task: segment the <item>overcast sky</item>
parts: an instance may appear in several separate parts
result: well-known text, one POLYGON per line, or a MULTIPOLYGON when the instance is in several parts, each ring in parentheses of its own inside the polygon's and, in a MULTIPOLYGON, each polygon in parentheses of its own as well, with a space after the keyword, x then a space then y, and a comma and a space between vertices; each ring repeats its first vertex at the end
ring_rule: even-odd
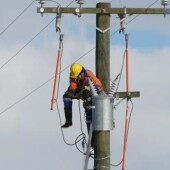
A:
MULTIPOLYGON (((69 146, 64 143, 60 127, 59 114, 56 107, 52 112, 50 109, 51 97, 53 85, 53 77, 55 73, 55 66, 59 40, 59 36, 55 31, 55 22, 50 23, 56 14, 44 14, 43 17, 35 11, 40 6, 38 2, 34 2, 15 22, 9 26, 33 0, 1 1, 0 12, 0 124, 0 169, 5 170, 55 170, 59 169, 68 170, 68 169, 77 170, 83 169, 84 161, 84 156, 79 152, 75 146, 69 146)), ((170 16, 156 15, 142 15, 135 18, 136 14, 127 18, 126 22, 132 21, 126 27, 126 31, 129 35, 129 84, 130 91, 140 91, 141 98, 132 99, 134 106, 131 119, 127 149, 126 169, 149 170, 153 170, 167 169, 170 165, 170 137, 169 133, 170 125, 170 104, 169 100, 170 92, 170 76, 168 76, 170 69, 170 16)), ((83 64, 85 68, 90 69, 95 73, 95 50, 91 50, 95 48, 95 16, 91 15, 84 15, 80 18, 73 15, 63 15, 61 31, 64 35, 64 46, 61 67, 61 76, 58 101, 62 123, 65 121, 63 109, 62 97, 69 84, 69 65, 82 57, 79 62, 83 64)), ((116 164, 120 162, 122 158, 123 139, 124 131, 125 102, 123 102, 114 110, 115 124, 115 128, 111 133, 111 163, 116 164)), ((125 47, 124 35, 115 32, 119 29, 119 21, 116 15, 112 15, 110 23, 115 25, 111 31, 111 50, 110 54, 111 62, 111 79, 113 80, 120 71, 125 47)), ((74 143, 76 139, 81 133, 80 123, 79 104, 76 100, 73 106, 73 125, 71 128, 64 130, 65 139, 69 143, 74 143)), ((156 1, 153 0, 145 0, 141 1, 131 0, 117 0, 111 1, 105 0, 104 2, 110 2, 113 7, 125 7, 147 8, 156 1)), ((95 7, 99 0, 86 0, 84 7, 95 7)), ((125 69, 123 72, 119 90, 125 92, 125 69)), ((86 126, 84 120, 84 111, 81 107, 81 113, 83 125, 83 131, 87 136, 86 126)), ((59 3, 65 8, 72 0, 60 0, 59 3)), ((88 168, 93 169, 93 159, 90 159, 88 168)), ((49 2, 45 5, 55 7, 57 3, 49 2)), ((152 6, 162 8, 159 1, 152 6)), ((110 167, 114 170, 120 170, 121 166, 117 167, 110 167)), ((70 5, 73 7, 78 6, 75 1, 70 5)), ((78 148, 82 151, 81 141, 78 148)))

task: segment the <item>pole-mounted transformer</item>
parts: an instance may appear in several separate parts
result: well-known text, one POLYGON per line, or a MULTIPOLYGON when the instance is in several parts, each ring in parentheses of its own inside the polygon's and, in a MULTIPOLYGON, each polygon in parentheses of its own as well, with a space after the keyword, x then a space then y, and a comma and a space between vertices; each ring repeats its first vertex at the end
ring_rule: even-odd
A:
POLYGON ((105 94, 102 94, 92 97, 93 112, 92 116, 92 120, 93 130, 98 131, 108 131, 113 130, 114 126, 113 112, 113 108, 114 98, 108 95, 105 94))

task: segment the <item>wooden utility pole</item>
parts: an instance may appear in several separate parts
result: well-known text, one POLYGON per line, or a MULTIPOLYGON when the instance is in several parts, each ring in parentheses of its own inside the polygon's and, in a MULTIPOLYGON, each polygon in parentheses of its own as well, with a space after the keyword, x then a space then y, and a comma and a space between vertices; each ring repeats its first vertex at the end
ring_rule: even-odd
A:
MULTIPOLYGON (((110 88, 110 30, 105 33, 99 32, 101 31, 96 30, 96 74, 97 76, 101 81, 104 87, 104 92, 109 92, 110 88)), ((94 131, 94 158, 94 169, 97 170, 110 169, 110 131, 94 131)), ((99 29, 104 30, 110 27, 110 14, 104 14, 106 13, 102 14, 97 14, 96 17, 96 25, 99 29)), ((111 7, 110 3, 98 3, 96 7, 103 10, 108 9, 111 7)))
MULTIPOLYGON (((46 13, 63 14, 74 14, 80 16, 82 15, 80 14, 96 14, 96 25, 97 29, 96 34, 96 73, 99 78, 102 82, 104 86, 104 90, 107 92, 110 88, 110 33, 109 29, 110 25, 110 16, 111 14, 124 15, 126 10, 126 14, 132 15, 135 14, 161 14, 163 15, 170 14, 170 9, 160 8, 125 8, 111 8, 111 7, 110 3, 98 3, 96 7, 97 8, 82 8, 84 7, 78 8, 63 8, 59 6, 54 8, 52 7, 46 7, 48 8, 43 7, 44 3, 41 4, 41 1, 39 1, 42 6, 37 9, 37 12, 42 14, 46 13)), ((94 169, 97 170, 109 170, 110 168, 110 131, 95 131, 95 138, 94 149, 95 153, 94 160, 94 169)), ((120 98, 133 97, 139 97, 141 93, 137 92, 129 92, 128 94, 125 92, 119 92, 114 95, 120 98)), ((166 3, 164 6, 165 7, 166 3)))

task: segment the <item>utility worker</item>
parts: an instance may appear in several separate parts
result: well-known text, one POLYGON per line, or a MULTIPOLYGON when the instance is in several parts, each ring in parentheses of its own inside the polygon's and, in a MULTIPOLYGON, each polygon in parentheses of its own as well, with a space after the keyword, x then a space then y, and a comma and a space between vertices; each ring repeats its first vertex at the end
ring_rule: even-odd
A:
POLYGON ((81 99, 84 101, 83 104, 84 110, 85 108, 86 118, 87 127, 88 133, 90 129, 90 125, 92 121, 92 109, 91 107, 92 103, 91 99, 92 95, 90 91, 89 85, 89 81, 91 81, 93 83, 98 94, 102 91, 103 91, 103 86, 99 79, 89 70, 85 69, 81 64, 77 63, 73 63, 70 68, 70 84, 68 88, 68 89, 63 96, 64 107, 65 117, 66 121, 64 125, 62 125, 62 128, 67 128, 71 126, 72 126, 72 99, 81 99))

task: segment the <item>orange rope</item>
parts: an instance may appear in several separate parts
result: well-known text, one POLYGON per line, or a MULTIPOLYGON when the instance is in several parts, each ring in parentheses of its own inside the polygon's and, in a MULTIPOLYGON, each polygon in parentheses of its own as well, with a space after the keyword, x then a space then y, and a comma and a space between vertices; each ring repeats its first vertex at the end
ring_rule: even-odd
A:
POLYGON ((51 110, 53 110, 55 101, 56 86, 57 84, 58 70, 59 65, 61 56, 61 40, 60 42, 58 52, 57 61, 56 66, 56 70, 54 80, 53 90, 51 102, 51 110))
MULTIPOLYGON (((122 170, 125 170, 125 166, 126 154, 127 141, 128 127, 128 120, 129 122, 128 117, 128 109, 129 111, 128 103, 128 99, 127 97, 126 107, 126 111, 125 124, 124 139, 123 154, 122 166, 122 170)), ((126 91, 128 96, 129 90, 129 69, 128 62, 129 64, 128 57, 128 34, 125 35, 126 45, 126 91)))
POLYGON ((128 54, 128 34, 125 35, 126 39, 125 37, 126 43, 126 91, 128 94, 129 90, 129 67, 128 62, 129 64, 128 57, 129 59, 128 54))
POLYGON ((123 170, 125 170, 125 165, 126 155, 127 141, 128 127, 128 120, 129 122, 128 117, 128 112, 129 108, 128 107, 128 102, 127 100, 126 106, 126 110, 125 125, 124 139, 123 154, 122 169, 123 170))

